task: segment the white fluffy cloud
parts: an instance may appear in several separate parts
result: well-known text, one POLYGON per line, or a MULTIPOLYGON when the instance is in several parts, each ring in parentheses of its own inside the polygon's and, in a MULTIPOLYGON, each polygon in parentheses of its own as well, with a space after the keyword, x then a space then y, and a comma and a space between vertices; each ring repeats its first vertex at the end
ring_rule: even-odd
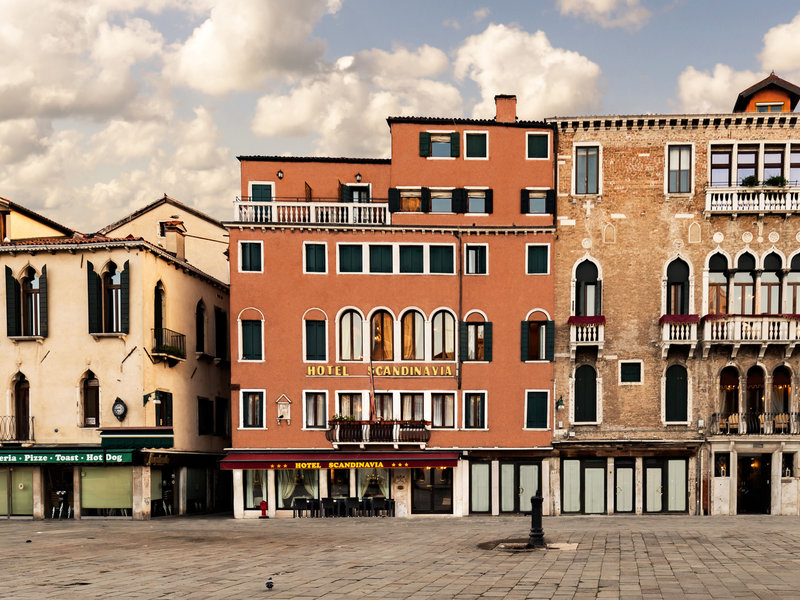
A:
POLYGON ((691 66, 687 67, 678 78, 680 110, 687 113, 726 113, 732 110, 737 96, 740 92, 761 80, 766 75, 747 71, 736 71, 725 64, 717 64, 712 72, 698 70, 691 66))
POLYGON ((588 21, 599 23, 603 27, 621 27, 629 29, 637 29, 645 24, 651 16, 651 12, 639 4, 639 0, 558 0, 557 7, 561 14, 571 16, 583 18, 588 21))
POLYGON ((489 118, 495 115, 494 96, 498 94, 515 94, 518 99, 518 117, 529 119, 539 119, 550 116, 562 116, 598 109, 601 94, 599 86, 600 67, 579 53, 552 47, 544 32, 529 33, 518 28, 492 24, 483 33, 468 37, 456 53, 455 74, 460 79, 468 76, 480 86, 481 102, 475 106, 474 117, 489 118))
POLYGON ((779 76, 795 78, 800 75, 800 45, 798 41, 800 37, 800 12, 791 22, 773 27, 764 35, 764 45, 759 57, 762 67, 766 71, 775 70, 779 76))

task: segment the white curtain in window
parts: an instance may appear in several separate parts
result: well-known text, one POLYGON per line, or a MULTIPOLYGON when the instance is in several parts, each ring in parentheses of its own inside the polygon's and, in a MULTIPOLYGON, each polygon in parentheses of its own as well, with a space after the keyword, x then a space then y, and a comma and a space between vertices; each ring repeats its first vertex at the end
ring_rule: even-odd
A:
POLYGON ((294 492, 296 484, 295 481, 295 471, 293 470, 277 470, 275 471, 278 483, 278 490, 279 508, 288 508, 286 501, 291 497, 294 492))
POLYGON ((576 512, 580 511, 580 460, 564 460, 562 464, 564 488, 563 493, 563 508, 564 512, 576 512))
POLYGON ((307 493, 313 498, 318 498, 319 481, 318 472, 317 470, 311 470, 305 469, 301 471, 303 478, 303 485, 307 493))

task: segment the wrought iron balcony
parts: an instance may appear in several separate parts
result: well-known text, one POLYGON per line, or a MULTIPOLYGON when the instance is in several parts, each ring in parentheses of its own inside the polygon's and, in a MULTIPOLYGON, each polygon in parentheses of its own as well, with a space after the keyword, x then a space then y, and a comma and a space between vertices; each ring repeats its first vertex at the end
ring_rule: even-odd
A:
POLYGON ((762 413, 750 412, 742 412, 738 413, 713 413, 710 430, 712 435, 800 435, 800 413, 794 412, 766 412, 762 413))
POLYGON ((272 201, 255 201, 247 197, 240 197, 234 203, 234 221, 250 223, 350 225, 382 225, 391 224, 391 214, 388 209, 388 202, 375 200, 363 203, 341 202, 334 199, 315 199, 310 201, 297 198, 285 199, 277 198, 272 201))
POLYGON ((11 441, 22 442, 31 442, 35 441, 34 434, 34 418, 32 417, 21 419, 15 416, 0 416, 0 442, 7 442, 11 441))
POLYGON ((759 355, 762 359, 768 345, 786 345, 786 356, 789 357, 796 344, 800 341, 800 316, 794 315, 706 315, 703 319, 703 344, 704 356, 707 356, 709 347, 714 344, 729 344, 733 346, 735 357, 736 349, 743 344, 757 344, 761 346, 759 355))
POLYGON ((800 187, 794 185, 789 187, 748 187, 744 186, 730 187, 707 187, 706 192, 706 212, 714 214, 751 213, 770 213, 785 214, 800 213, 800 187))
POLYGON ((396 447, 400 444, 414 444, 424 448, 430 438, 431 433, 427 422, 421 421, 383 421, 379 422, 359 421, 329 421, 329 428, 326 432, 326 439, 336 447, 340 444, 357 444, 361 446, 380 444, 391 444, 396 447))
POLYGON ((153 335, 153 343, 152 352, 153 356, 162 357, 172 360, 184 360, 186 357, 186 340, 185 335, 165 328, 159 329, 152 329, 153 335))

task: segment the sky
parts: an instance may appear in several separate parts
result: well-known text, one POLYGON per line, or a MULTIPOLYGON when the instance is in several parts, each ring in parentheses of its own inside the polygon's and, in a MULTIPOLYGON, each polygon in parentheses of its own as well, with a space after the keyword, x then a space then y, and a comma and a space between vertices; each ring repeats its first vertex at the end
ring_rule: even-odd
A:
POLYGON ((433 116, 493 118, 495 94, 516 94, 519 119, 541 119, 552 116, 730 112, 737 94, 771 72, 800 85, 800 6, 796 1, 766 0, 756 4, 739 0, 402 0, 0 0, 0 195, 81 232, 92 232, 167 194, 216 218, 229 221, 239 188, 239 155, 388 157, 390 145, 387 116, 433 116))

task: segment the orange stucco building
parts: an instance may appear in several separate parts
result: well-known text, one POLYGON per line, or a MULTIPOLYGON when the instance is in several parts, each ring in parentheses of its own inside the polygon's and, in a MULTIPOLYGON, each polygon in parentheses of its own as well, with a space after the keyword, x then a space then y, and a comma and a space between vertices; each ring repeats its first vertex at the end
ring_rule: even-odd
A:
POLYGON ((554 425, 553 317, 554 291, 551 262, 555 217, 553 128, 543 122, 517 121, 514 96, 498 96, 495 119, 389 118, 392 159, 241 157, 241 191, 230 222, 232 390, 233 446, 222 466, 233 471, 235 517, 293 515, 294 509, 321 514, 450 514, 518 512, 529 509, 532 494, 549 495, 548 461, 554 425))

